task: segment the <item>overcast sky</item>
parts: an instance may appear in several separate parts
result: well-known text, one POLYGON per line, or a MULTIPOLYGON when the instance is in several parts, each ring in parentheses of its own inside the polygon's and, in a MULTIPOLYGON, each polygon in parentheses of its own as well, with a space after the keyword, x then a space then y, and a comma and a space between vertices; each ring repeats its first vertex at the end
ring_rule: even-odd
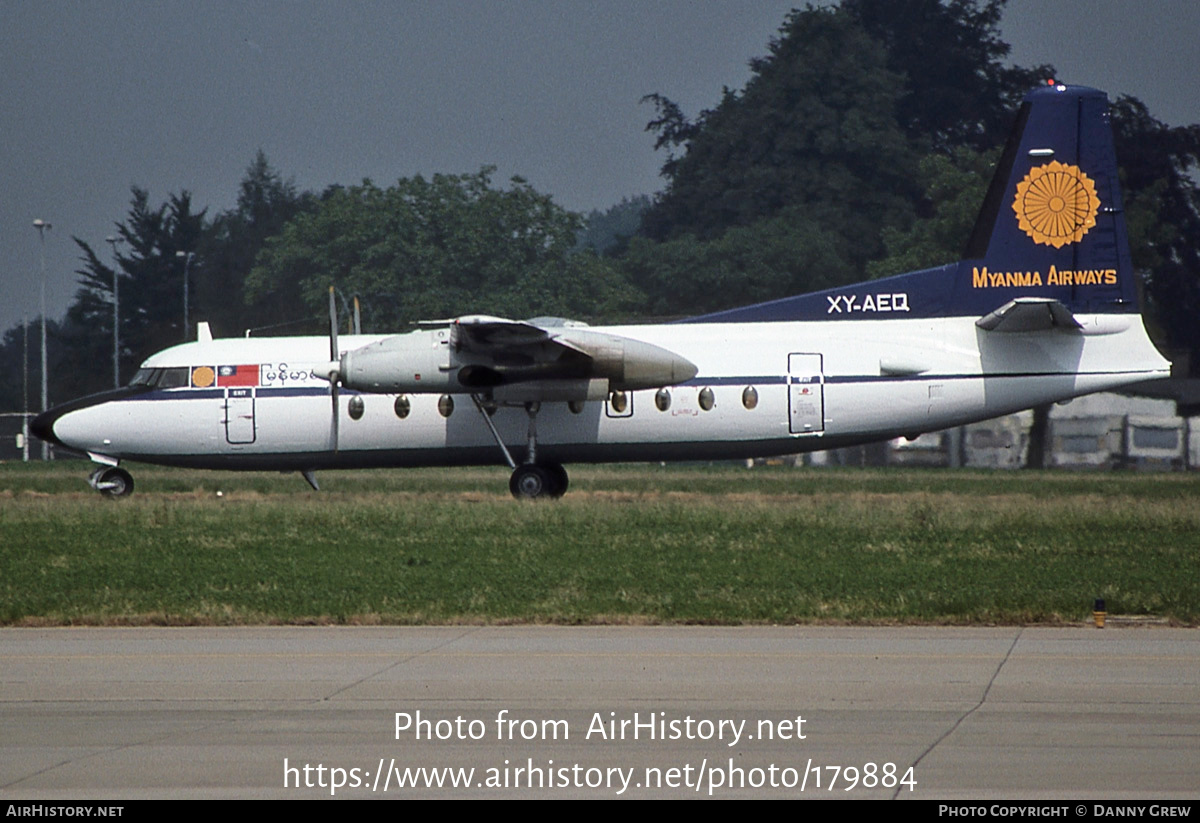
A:
MULTIPOLYGON (((233 206, 238 183, 259 147, 277 169, 305 190, 370 178, 383 185, 414 174, 471 172, 495 164, 499 182, 517 173, 568 208, 585 211, 659 189, 659 157, 644 126, 655 112, 639 98, 657 91, 680 103, 689 116, 718 102, 722 87, 740 88, 749 77, 747 60, 762 55, 792 3, 763 0, 647 0, 488 2, 215 2, 44 2, 0 0, 0 132, 4 157, 0 179, 0 332, 38 313, 39 252, 35 217, 54 224, 45 241, 49 317, 61 316, 76 289, 77 235, 107 254, 103 240, 128 210, 131 184, 147 188, 155 205, 185 188, 210 214, 233 206)), ((1002 30, 1018 64, 1054 63, 1062 80, 1140 96, 1156 117, 1173 125, 1200 122, 1200 2, 1187 0, 1011 0, 1002 30)))

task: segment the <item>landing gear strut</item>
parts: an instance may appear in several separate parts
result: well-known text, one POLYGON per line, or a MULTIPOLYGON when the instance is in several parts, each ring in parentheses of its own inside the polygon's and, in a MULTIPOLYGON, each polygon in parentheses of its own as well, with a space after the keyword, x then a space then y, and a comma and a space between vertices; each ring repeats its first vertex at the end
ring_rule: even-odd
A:
POLYGON ((92 487, 106 496, 115 498, 128 496, 133 492, 134 483, 130 474, 122 468, 103 466, 94 471, 89 478, 89 483, 92 487))
POLYGON ((529 419, 525 462, 518 466, 500 437, 479 395, 472 395, 473 400, 509 466, 513 468, 509 484, 512 495, 518 499, 559 498, 567 491, 569 478, 565 469, 560 463, 537 463, 536 416, 540 409, 540 403, 524 403, 529 419))

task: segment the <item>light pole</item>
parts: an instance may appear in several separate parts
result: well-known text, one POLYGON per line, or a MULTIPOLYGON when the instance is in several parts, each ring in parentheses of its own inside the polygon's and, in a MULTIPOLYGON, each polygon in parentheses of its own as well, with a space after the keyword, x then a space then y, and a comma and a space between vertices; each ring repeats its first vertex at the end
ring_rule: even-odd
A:
POLYGON ((188 332, 189 324, 189 269, 191 261, 196 254, 192 252, 176 251, 176 257, 184 260, 183 291, 183 342, 187 342, 189 338, 188 332))
POLYGON ((114 388, 120 388, 119 367, 119 262, 117 256, 116 245, 121 242, 119 237, 109 235, 106 239, 112 250, 114 264, 113 273, 113 370, 114 388))
POLYGON ((29 462, 29 433, 28 426, 29 422, 28 403, 28 318, 26 314, 22 320, 23 336, 23 367, 22 390, 23 401, 22 406, 23 411, 22 436, 22 462, 29 462))
MULTIPOLYGON (((52 228, 52 224, 41 219, 34 219, 33 226, 38 230, 40 238, 41 276, 40 304, 41 316, 41 411, 46 411, 48 407, 47 372, 46 300, 46 270, 44 248, 44 232, 52 228)), ((47 441, 42 441, 42 457, 44 461, 49 459, 49 449, 47 441)))

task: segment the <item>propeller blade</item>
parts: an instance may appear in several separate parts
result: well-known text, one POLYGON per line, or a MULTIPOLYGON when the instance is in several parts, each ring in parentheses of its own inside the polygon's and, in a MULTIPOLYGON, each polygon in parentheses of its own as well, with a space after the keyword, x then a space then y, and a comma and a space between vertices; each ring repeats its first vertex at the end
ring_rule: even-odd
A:
POLYGON ((337 330, 337 318, 335 290, 332 285, 329 289, 330 334, 330 361, 338 361, 340 358, 338 347, 337 330))
MULTIPOLYGON (((334 453, 338 453, 339 441, 339 399, 340 365, 335 369, 331 369, 328 376, 330 383, 332 405, 331 432, 332 445, 334 453)), ((335 290, 332 285, 329 289, 330 330, 330 365, 332 366, 340 360, 337 332, 337 320, 335 290)))
POLYGON ((356 336, 361 334, 361 322, 359 297, 356 294, 353 300, 354 307, 353 320, 353 332, 356 336))

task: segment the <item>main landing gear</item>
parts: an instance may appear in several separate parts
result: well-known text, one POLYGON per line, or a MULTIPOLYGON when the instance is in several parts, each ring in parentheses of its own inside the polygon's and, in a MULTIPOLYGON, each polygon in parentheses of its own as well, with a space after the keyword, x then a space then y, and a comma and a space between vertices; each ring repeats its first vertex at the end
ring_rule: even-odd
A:
POLYGON ((535 499, 541 497, 560 498, 565 492, 570 482, 565 468, 559 463, 530 464, 526 463, 516 467, 511 476, 509 485, 512 495, 518 499, 535 499))
POLYGON ((512 495, 518 499, 560 498, 566 491, 569 484, 569 477, 564 467, 557 463, 538 463, 536 451, 536 416, 540 409, 540 403, 524 403, 529 419, 525 462, 519 465, 514 460, 495 427, 481 397, 473 394, 472 399, 509 465, 513 470, 509 485, 512 495))
POLYGON ((89 478, 89 485, 106 496, 116 498, 128 496, 133 492, 134 486, 133 479, 129 473, 123 469, 113 466, 101 466, 92 472, 89 478))

